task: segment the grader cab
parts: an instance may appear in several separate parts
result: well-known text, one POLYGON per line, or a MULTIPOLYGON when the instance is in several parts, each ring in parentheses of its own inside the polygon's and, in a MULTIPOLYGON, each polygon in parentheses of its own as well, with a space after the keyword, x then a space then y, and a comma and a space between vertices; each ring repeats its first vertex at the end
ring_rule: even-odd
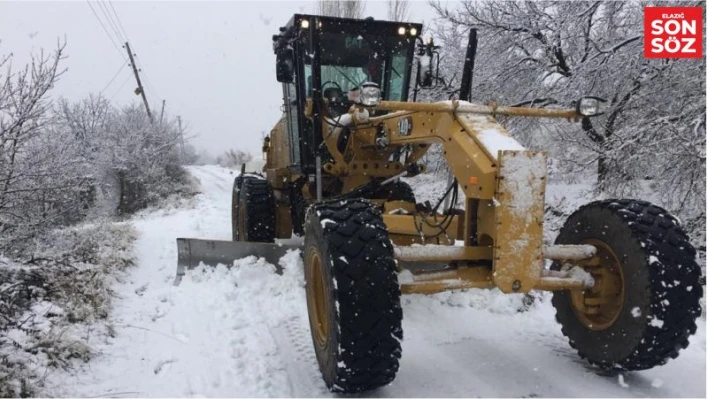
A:
POLYGON ((231 264, 235 258, 256 254, 274 263, 290 248, 299 248, 304 261, 308 310, 314 348, 326 386, 334 391, 355 392, 376 388, 394 380, 401 356, 401 294, 427 294, 471 288, 496 288, 505 293, 524 293, 533 290, 553 291, 553 301, 563 332, 584 359, 605 369, 641 370, 665 363, 688 344, 688 337, 695 332, 702 288, 694 251, 678 219, 656 206, 640 200, 602 200, 585 205, 569 217, 553 245, 543 242, 544 198, 547 179, 546 152, 525 149, 497 122, 496 115, 564 119, 570 122, 602 114, 602 101, 593 97, 581 98, 570 109, 543 109, 469 103, 476 35, 472 30, 458 99, 434 103, 415 102, 417 92, 438 82, 436 46, 420 38, 420 24, 337 18, 297 14, 273 38, 278 82, 282 82, 283 114, 264 142, 266 164, 261 173, 241 173, 234 181, 232 219, 233 241, 178 239, 179 255, 178 278, 201 262, 231 264), (421 157, 435 144, 440 144, 453 178, 443 197, 435 204, 417 202, 411 187, 400 179, 426 171, 421 157), (304 235, 304 244, 285 244, 276 241, 304 235))

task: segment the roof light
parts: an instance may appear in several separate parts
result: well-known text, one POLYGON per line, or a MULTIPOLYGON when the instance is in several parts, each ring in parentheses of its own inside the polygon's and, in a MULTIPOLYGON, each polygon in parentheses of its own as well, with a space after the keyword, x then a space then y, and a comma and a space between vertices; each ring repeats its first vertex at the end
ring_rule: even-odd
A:
POLYGON ((410 31, 409 31, 412 36, 416 36, 417 34, 418 33, 416 28, 414 27, 410 28, 410 31))
POLYGON ((401 35, 405 35, 406 31, 405 27, 399 27, 398 30, 398 34, 401 35))
POLYGON ((305 29, 309 28, 309 21, 305 19, 303 20, 301 20, 300 25, 301 28, 305 29))

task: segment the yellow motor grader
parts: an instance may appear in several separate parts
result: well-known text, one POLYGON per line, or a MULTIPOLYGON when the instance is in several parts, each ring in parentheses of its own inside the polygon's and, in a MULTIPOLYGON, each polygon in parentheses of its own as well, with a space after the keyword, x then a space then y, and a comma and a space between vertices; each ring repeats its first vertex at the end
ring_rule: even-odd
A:
POLYGON ((602 113, 603 100, 593 97, 580 98, 570 109, 545 109, 469 103, 477 33, 472 29, 458 99, 434 103, 415 102, 418 92, 436 83, 439 57, 434 44, 420 39, 421 24, 296 14, 273 38, 277 79, 283 86, 283 115, 263 143, 266 163, 262 173, 241 173, 234 181, 232 215, 233 241, 178 239, 179 261, 178 278, 201 262, 231 264, 234 259, 250 255, 262 256, 274 264, 289 248, 300 248, 304 262, 307 304, 314 349, 325 384, 333 391, 356 392, 379 387, 394 380, 401 356, 402 324, 401 294, 428 294, 474 288, 497 288, 504 293, 524 293, 534 290, 554 291, 552 302, 565 335, 581 357, 604 369, 641 370, 663 364, 688 345, 688 337, 695 332, 702 287, 694 250, 678 219, 661 208, 644 201, 625 199, 595 201, 580 208, 568 218, 553 245, 543 245, 544 198, 547 179, 547 153, 525 149, 496 121, 495 116, 554 118, 576 121, 602 113), (418 203, 410 186, 399 179, 423 173, 422 156, 435 144, 439 144, 454 179, 438 204, 418 203), (304 245, 286 245, 275 241, 293 236, 304 236, 304 245), (409 86, 413 86, 413 101, 409 101, 409 86))

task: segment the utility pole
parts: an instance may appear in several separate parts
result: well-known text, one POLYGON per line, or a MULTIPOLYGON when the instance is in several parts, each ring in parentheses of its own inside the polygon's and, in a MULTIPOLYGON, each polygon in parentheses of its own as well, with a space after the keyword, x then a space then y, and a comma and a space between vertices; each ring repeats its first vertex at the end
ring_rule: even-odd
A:
POLYGON ((133 55, 130 49, 128 41, 125 44, 134 73, 138 86, 135 92, 137 94, 141 94, 146 110, 146 111, 151 123, 155 123, 151 114, 145 92, 143 87, 139 76, 137 67, 134 60, 133 55))
POLYGON ((163 118, 165 106, 165 101, 163 98, 162 103, 162 105, 160 114, 160 118, 159 120, 160 126, 163 122, 163 118))
POLYGON ((182 121, 181 116, 177 116, 180 135, 181 144, 182 162, 184 165, 186 162, 185 145, 184 140, 184 136, 182 126, 182 121))

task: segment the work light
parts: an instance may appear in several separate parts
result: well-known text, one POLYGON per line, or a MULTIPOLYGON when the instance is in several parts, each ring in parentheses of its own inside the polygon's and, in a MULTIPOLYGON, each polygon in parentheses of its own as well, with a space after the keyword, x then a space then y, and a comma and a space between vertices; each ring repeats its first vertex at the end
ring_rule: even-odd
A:
POLYGON ((359 103, 367 107, 373 107, 379 104, 381 100, 381 95, 379 85, 375 83, 371 82, 367 82, 362 84, 359 95, 359 103))
POLYGON ((596 97, 582 97, 577 103, 576 109, 577 113, 583 116, 596 116, 604 114, 606 109, 606 100, 596 97))

